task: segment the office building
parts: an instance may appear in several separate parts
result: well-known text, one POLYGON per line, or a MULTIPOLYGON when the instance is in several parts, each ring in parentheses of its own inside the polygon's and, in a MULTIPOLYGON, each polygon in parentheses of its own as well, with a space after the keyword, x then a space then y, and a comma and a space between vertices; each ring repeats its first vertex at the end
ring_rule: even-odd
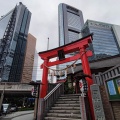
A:
POLYGON ((112 27, 116 38, 120 49, 120 25, 113 25, 112 27))
POLYGON ((42 74, 40 71, 41 70, 38 63, 38 57, 39 57, 38 54, 37 50, 35 50, 35 54, 34 54, 34 65, 33 65, 32 79, 33 81, 36 81, 36 80, 41 80, 41 78, 37 78, 39 76, 36 74, 41 73, 42 74), (39 72, 38 72, 39 71, 39 72))
POLYGON ((27 40, 28 31, 30 22, 31 14, 29 10, 28 10, 26 6, 24 6, 20 1, 19 5, 16 5, 14 9, 13 9, 5 15, 0 18, 0 77, 1 81, 8 82, 20 82, 21 80, 23 68, 25 55, 27 40))
POLYGON ((81 39, 81 30, 84 24, 83 15, 82 16, 82 11, 79 10, 66 4, 61 3, 60 5, 59 3, 58 10, 58 15, 59 31, 59 46, 61 46, 67 44, 71 42, 79 39, 80 37, 81 39))
POLYGON ((27 39, 27 44, 25 58, 24 64, 22 77, 21 82, 24 83, 28 83, 32 81, 32 72, 34 71, 35 73, 36 68, 35 70, 36 66, 34 66, 34 58, 35 52, 36 42, 36 38, 32 35, 29 33, 27 39))
POLYGON ((118 29, 119 31, 120 27, 119 27, 115 25, 101 22, 91 20, 87 20, 82 30, 82 33, 83 37, 91 33, 93 33, 93 40, 92 45, 91 43, 89 49, 93 51, 93 57, 90 58, 90 62, 92 60, 95 60, 108 57, 120 54, 120 35, 118 33, 118 29))
MULTIPOLYGON (((66 4, 62 3, 60 5, 59 3, 58 10, 58 15, 59 31, 59 46, 62 46, 72 42, 81 38, 81 30, 84 24, 83 16, 82 11, 66 4)), ((73 62, 68 62, 68 63, 57 65, 57 69, 62 69, 66 67, 66 66, 71 64, 73 62)), ((76 53, 73 53, 65 55, 66 58, 71 56, 72 55, 76 53)))

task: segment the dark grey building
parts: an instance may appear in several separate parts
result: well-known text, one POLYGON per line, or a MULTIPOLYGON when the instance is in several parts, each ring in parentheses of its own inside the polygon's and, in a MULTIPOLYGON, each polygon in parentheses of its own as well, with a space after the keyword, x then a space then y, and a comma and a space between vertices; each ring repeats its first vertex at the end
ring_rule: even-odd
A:
MULTIPOLYGON (((80 39, 82 37, 81 34, 81 30, 84 25, 84 23, 82 11, 69 5, 62 3, 60 5, 59 3, 58 10, 58 15, 59 31, 59 46, 62 46, 72 42, 73 41, 80 39)), ((68 65, 72 64, 72 62, 68 62, 68 63, 57 65, 57 69, 62 69, 66 67, 68 65)), ((76 53, 73 53, 65 55, 66 58, 70 57, 72 55, 76 53)), ((65 79, 63 78, 61 77, 61 79, 65 79)), ((79 62, 80 61, 76 62, 79 63, 79 62)))
POLYGON ((84 22, 83 18, 82 11, 79 10, 66 4, 61 3, 60 5, 59 3, 58 10, 58 18, 59 22, 58 20, 59 24, 59 46, 61 46, 67 44, 71 42, 79 39, 80 38, 82 37, 80 36, 81 30, 84 24, 84 22))
POLYGON ((120 54, 119 39, 120 38, 117 34, 117 30, 118 31, 115 26, 116 25, 100 22, 91 20, 87 20, 82 30, 82 35, 85 36, 91 33, 93 33, 93 41, 89 48, 91 50, 92 50, 94 55, 90 59, 90 60, 94 60, 108 57, 120 54))
POLYGON ((0 77, 1 81, 10 82, 20 82, 23 68, 25 54, 26 48, 27 38, 30 21, 31 15, 30 11, 28 10, 26 6, 24 6, 20 1, 19 5, 15 6, 15 8, 13 9, 8 13, 0 18, 0 77))

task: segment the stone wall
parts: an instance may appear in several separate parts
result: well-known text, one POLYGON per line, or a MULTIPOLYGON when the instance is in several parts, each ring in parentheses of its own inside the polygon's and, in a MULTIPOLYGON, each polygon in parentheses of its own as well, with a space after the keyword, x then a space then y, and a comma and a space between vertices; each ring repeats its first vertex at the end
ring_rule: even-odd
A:
MULTIPOLYGON (((103 102, 103 109, 104 109, 105 116, 106 120, 114 120, 113 113, 111 108, 111 106, 109 101, 109 99, 108 100, 107 93, 106 92, 105 86, 103 85, 100 86, 100 93, 101 93, 102 102, 103 102)), ((120 118, 120 117, 119 117, 120 118)), ((120 119, 119 119, 120 120, 120 119)))
POLYGON ((115 119, 116 120, 120 120, 120 101, 112 101, 111 104, 113 112, 115 119))

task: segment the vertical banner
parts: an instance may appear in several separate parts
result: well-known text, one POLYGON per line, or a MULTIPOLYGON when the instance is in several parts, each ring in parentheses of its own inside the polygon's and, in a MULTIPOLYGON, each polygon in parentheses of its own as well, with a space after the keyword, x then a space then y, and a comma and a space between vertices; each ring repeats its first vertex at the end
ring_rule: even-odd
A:
POLYGON ((103 106, 100 93, 99 86, 95 84, 90 86, 91 91, 92 95, 91 93, 92 97, 93 105, 94 108, 95 120, 105 120, 104 109, 103 111, 103 106))

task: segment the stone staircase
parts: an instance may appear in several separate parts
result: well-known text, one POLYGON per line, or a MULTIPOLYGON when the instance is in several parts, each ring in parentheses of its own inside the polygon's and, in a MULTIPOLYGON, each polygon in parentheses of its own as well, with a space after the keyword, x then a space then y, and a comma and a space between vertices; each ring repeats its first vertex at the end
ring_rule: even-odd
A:
POLYGON ((79 98, 80 94, 68 94, 64 95, 61 95, 54 105, 51 109, 47 114, 47 116, 43 119, 46 120, 82 120, 81 117, 80 111, 80 107, 79 98))

